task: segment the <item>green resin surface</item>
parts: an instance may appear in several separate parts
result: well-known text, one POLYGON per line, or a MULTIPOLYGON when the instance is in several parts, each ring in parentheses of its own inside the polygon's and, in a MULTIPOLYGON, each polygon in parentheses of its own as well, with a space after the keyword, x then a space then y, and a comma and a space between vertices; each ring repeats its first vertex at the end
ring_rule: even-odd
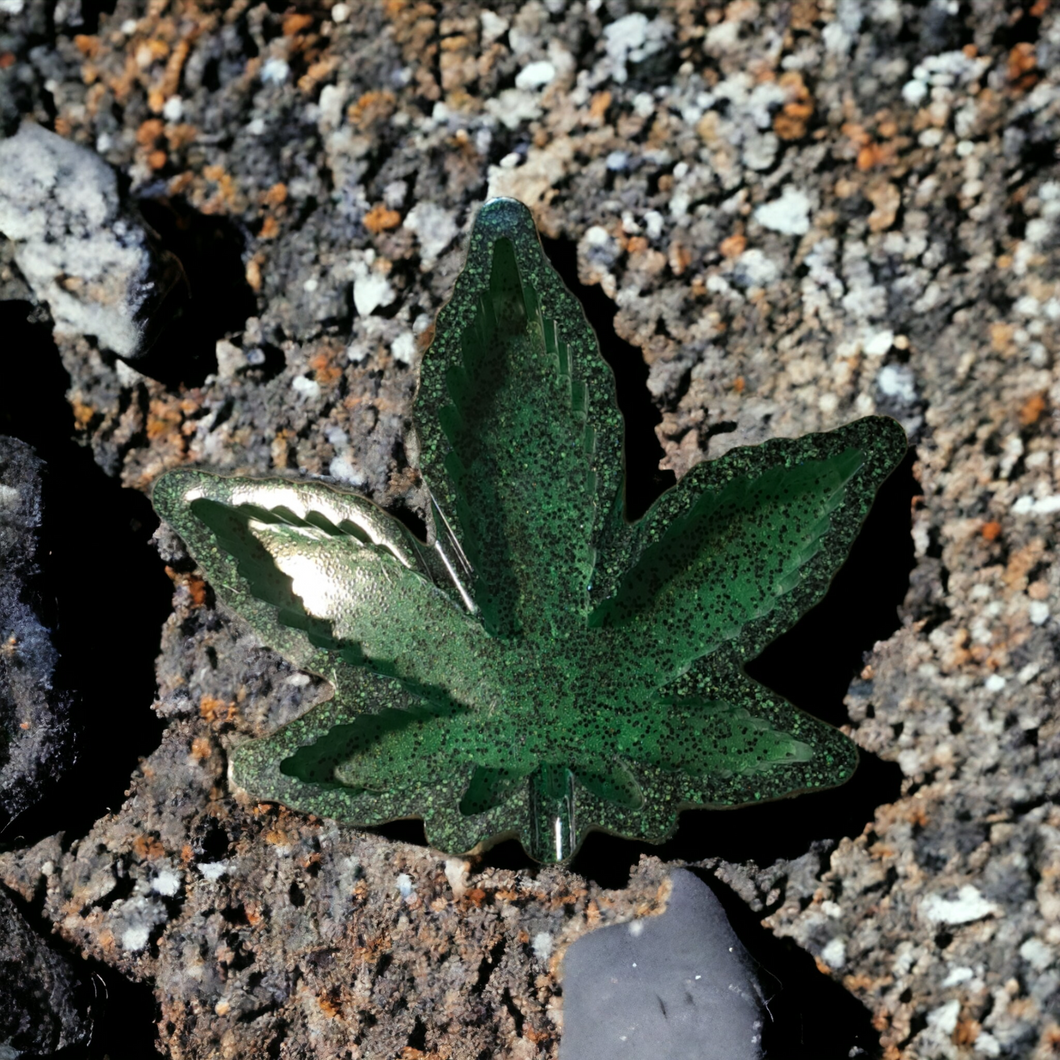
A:
POLYGON ((409 451, 431 495, 429 544, 366 499, 316 482, 222 477, 198 470, 170 471, 155 485, 154 506, 183 539, 222 601, 244 617, 269 647, 333 684, 334 696, 273 735, 233 749, 231 779, 255 797, 362 826, 422 816, 430 843, 449 853, 471 852, 513 835, 540 862, 567 859, 592 828, 655 842, 667 837, 683 807, 730 807, 842 784, 856 768, 856 748, 847 738, 748 677, 741 668, 820 599, 845 558, 879 486, 906 453, 906 437, 895 421, 873 416, 830 432, 739 449, 696 467, 634 524, 623 517, 622 423, 611 377, 580 305, 547 261, 526 206, 502 198, 484 204, 472 229, 467 260, 423 362, 409 451))

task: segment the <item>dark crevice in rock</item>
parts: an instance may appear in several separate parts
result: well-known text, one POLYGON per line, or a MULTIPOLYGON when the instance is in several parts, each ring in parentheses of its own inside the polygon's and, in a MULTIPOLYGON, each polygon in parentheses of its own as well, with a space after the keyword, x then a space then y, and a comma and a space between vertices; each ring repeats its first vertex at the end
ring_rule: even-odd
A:
POLYGON ((522 1030, 525 1019, 524 1015, 517 1005, 516 1005, 509 989, 505 987, 502 996, 503 1003, 514 1021, 515 1027, 515 1036, 518 1038, 522 1036, 522 1030))
POLYGON ((482 993, 486 986, 490 977, 502 958, 506 947, 506 940, 503 936, 490 949, 480 962, 476 980, 470 987, 470 993, 482 993))
POLYGON ((387 823, 378 827, 364 830, 397 842, 402 842, 425 847, 427 843, 423 821, 419 819, 403 819, 387 823))
POLYGON ((538 864, 530 859, 518 839, 509 839, 496 845, 485 852, 475 863, 476 871, 491 868, 501 870, 510 870, 526 872, 532 876, 537 872, 538 864))
POLYGON ((80 11, 82 22, 80 32, 84 34, 94 34, 98 31, 101 15, 113 15, 117 0, 80 0, 80 11))
POLYGON ((426 1026, 420 1018, 416 1016, 413 1029, 409 1035, 408 1040, 408 1048, 420 1051, 426 1049, 426 1026))

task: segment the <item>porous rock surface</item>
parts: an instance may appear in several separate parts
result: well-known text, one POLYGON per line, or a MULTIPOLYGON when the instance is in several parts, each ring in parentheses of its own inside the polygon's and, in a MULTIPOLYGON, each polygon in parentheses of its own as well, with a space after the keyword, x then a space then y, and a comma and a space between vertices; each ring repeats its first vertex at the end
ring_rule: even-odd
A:
MULTIPOLYGON (((317 475, 416 511, 422 499, 400 447, 423 345, 460 263, 460 238, 487 193, 526 200, 546 235, 576 244, 579 275, 616 302, 615 330, 644 353, 667 466, 678 472, 733 445, 832 427, 873 411, 897 416, 916 446, 915 565, 897 633, 875 647, 847 700, 853 738, 903 771, 902 791, 857 833, 770 865, 703 862, 782 935, 790 936, 870 1009, 885 1058, 1053 1057, 1060 1048, 1060 850, 1057 607, 1058 423, 1060 15, 1054 5, 838 0, 630 3, 343 3, 281 14, 263 3, 139 5, 121 0, 93 26, 79 25, 66 4, 47 47, 43 0, 15 0, 0 43, 0 113, 10 134, 26 114, 96 152, 144 196, 171 197, 244 233, 245 282, 257 307, 239 330, 215 336, 217 371, 184 387, 136 373, 85 336, 59 335, 75 423, 107 472, 144 491, 163 469, 191 462, 231 471, 317 475)), ((465 865, 418 847, 234 799, 225 785, 225 746, 293 717, 327 690, 288 668, 219 610, 171 534, 160 536, 177 592, 158 667, 165 738, 131 782, 129 799, 84 836, 57 838, 0 857, 0 881, 28 897, 44 889, 44 914, 68 943, 156 986, 160 1046, 169 1056, 555 1057, 563 945, 592 927, 656 909, 667 867, 647 857, 618 893, 554 868, 531 872, 465 865)))

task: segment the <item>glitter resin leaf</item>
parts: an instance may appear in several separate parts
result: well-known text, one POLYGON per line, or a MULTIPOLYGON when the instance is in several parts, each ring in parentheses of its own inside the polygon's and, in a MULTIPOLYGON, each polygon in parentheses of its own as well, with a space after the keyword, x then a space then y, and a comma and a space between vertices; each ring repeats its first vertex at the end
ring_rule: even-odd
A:
POLYGON ((581 308, 545 258, 528 208, 512 199, 485 203, 471 232, 467 261, 424 359, 409 450, 431 496, 428 544, 368 500, 320 483, 223 477, 198 470, 176 470, 160 478, 153 496, 158 513, 180 534, 222 601, 244 617, 268 646, 333 685, 334 696, 270 737, 238 745, 231 756, 231 779, 254 796, 363 827, 420 816, 431 844, 450 853, 469 852, 515 836, 538 861, 565 860, 593 828, 657 843, 673 831, 681 808, 737 806, 842 784, 856 768, 856 749, 845 736, 748 677, 742 667, 819 600, 845 558, 878 488, 906 452, 906 436, 894 420, 871 416, 831 432, 739 449, 696 467, 634 524, 623 517, 622 428, 611 375, 581 308))

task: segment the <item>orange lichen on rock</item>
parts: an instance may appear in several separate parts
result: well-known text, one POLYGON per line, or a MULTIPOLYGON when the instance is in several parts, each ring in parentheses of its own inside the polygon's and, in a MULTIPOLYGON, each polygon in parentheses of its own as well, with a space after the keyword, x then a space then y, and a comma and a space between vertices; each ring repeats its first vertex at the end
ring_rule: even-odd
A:
POLYGON ((439 70, 443 90, 448 93, 463 89, 472 84, 479 77, 479 66, 477 53, 477 20, 473 18, 450 18, 441 20, 440 31, 442 37, 440 44, 439 70))
POLYGON ((387 208, 384 204, 380 203, 372 207, 364 217, 363 222, 366 228, 374 234, 397 227, 401 222, 400 212, 387 208))
POLYGON ((856 163, 859 170, 866 171, 875 167, 889 165, 894 160, 894 149, 890 145, 876 142, 869 142, 859 150, 856 163))
POLYGON ((787 101, 776 115, 773 122, 774 131, 780 139, 788 141, 800 139, 806 135, 808 123, 814 112, 814 102, 800 71, 788 71, 781 75, 778 84, 786 91, 787 101))
POLYGON ((282 182, 278 182, 274 184, 263 193, 262 200, 263 205, 267 207, 275 207, 284 204, 288 197, 288 188, 286 184, 282 182))
POLYGON ((191 747, 191 757, 197 761, 203 761, 209 758, 212 753, 212 746, 210 740, 204 736, 198 736, 193 739, 191 747))
POLYGON ((387 90, 372 90, 364 93, 347 108, 347 118, 352 125, 365 132, 369 131, 377 124, 390 118, 396 107, 396 98, 393 93, 387 90))
POLYGON ((95 35, 77 34, 73 39, 76 48, 87 58, 94 58, 99 54, 100 48, 100 42, 99 37, 95 35))
POLYGON ((191 599, 192 608, 202 607, 206 600, 206 584, 204 580, 192 574, 179 573, 167 565, 164 569, 166 574, 175 585, 182 586, 187 590, 191 599))
POLYGON ((997 353, 1006 354, 1012 351, 1014 326, 1003 322, 994 322, 989 327, 988 331, 992 348, 997 353))
POLYGON ((142 860, 148 860, 163 857, 166 853, 165 848, 157 836, 142 834, 134 839, 132 848, 135 855, 142 860))
POLYGON ((83 431, 88 429, 99 412, 96 407, 88 403, 83 401, 78 396, 72 396, 70 401, 75 423, 77 429, 83 431))
POLYGON ((145 150, 149 151, 157 146, 164 137, 164 124, 161 119, 154 118, 143 121, 138 128, 135 136, 137 144, 145 150))
POLYGON ((209 214, 220 213, 228 209, 238 209, 240 198, 235 180, 225 169, 222 165, 210 165, 203 168, 203 176, 209 181, 214 183, 217 187, 216 193, 201 206, 201 212, 209 214))
POLYGON ((605 90, 594 93, 590 100, 587 124, 599 125, 603 123, 605 119, 606 113, 612 102, 612 96, 611 92, 605 90))
MULTIPOLYGON (((875 133, 869 131, 863 124, 851 120, 843 124, 840 131, 848 138, 855 152, 856 167, 863 173, 875 168, 890 165, 895 161, 899 146, 906 141, 893 138, 897 131, 897 125, 888 117, 884 117, 876 128, 875 133)), ((881 117, 887 112, 882 112, 881 117)))
POLYGON ((682 240, 673 240, 668 249, 667 259, 672 273, 676 276, 682 276, 692 261, 692 251, 682 240))
POLYGON ((311 62, 306 71, 298 80, 298 88, 304 93, 308 94, 313 92, 318 84, 330 76, 339 66, 338 59, 330 54, 311 62))
POLYGON ((257 292, 261 290, 263 281, 261 267, 264 262, 265 258, 264 254, 258 253, 253 256, 247 263, 245 270, 245 277, 248 285, 253 291, 257 292))
POLYGON ((1026 92, 1038 82, 1040 76, 1037 70, 1037 61, 1034 43, 1022 41, 1015 44, 1009 52, 1007 63, 1007 76, 1012 89, 1018 93, 1026 92))
POLYGON ((339 1017, 341 1013, 340 1005, 326 993, 317 996, 317 1003, 322 1012, 329 1018, 334 1019, 339 1017))
POLYGON ((191 43, 189 37, 178 41, 166 60, 166 64, 160 80, 148 90, 148 107, 154 113, 161 113, 166 101, 178 91, 183 68, 190 51, 191 43))
POLYGON ((205 694, 200 701, 200 716, 206 721, 212 724, 230 720, 235 711, 235 704, 205 694))
POLYGON ((1021 426, 1028 427, 1037 423, 1046 407, 1046 399, 1044 393, 1035 393, 1026 400, 1021 407, 1018 415, 1021 426))
POLYGON ((865 196, 872 204, 874 208, 868 219, 869 228, 873 232, 883 231, 891 227, 894 223, 901 205, 901 194, 897 186, 890 181, 875 179, 865 191, 865 196))
POLYGON ((179 399, 152 398, 150 402, 146 424, 147 438, 154 440, 178 428, 183 421, 183 410, 179 399))
POLYGON ((441 98, 441 89, 433 73, 439 50, 437 13, 435 7, 424 0, 385 0, 383 7, 386 18, 391 22, 393 39, 401 48, 404 62, 413 67, 417 90, 427 99, 433 102, 441 98))
POLYGON ((1027 587, 1029 572, 1038 564, 1046 550, 1044 540, 1040 537, 1034 537, 1026 545, 1011 554, 1002 579, 1010 592, 1024 592, 1027 587))
POLYGON ((332 345, 324 347, 310 358, 309 365, 314 373, 315 382, 323 386, 334 386, 341 378, 344 370, 336 364, 336 358, 345 353, 345 345, 338 347, 332 345))
POLYGON ((746 235, 738 232, 733 234, 722 240, 719 246, 719 250, 722 256, 729 259, 737 257, 745 251, 747 243, 746 235))
POLYGON ((284 428, 276 433, 270 446, 270 454, 273 466, 280 470, 285 469, 290 465, 291 457, 291 444, 295 434, 288 428, 284 428))
POLYGON ((302 33, 313 24, 313 16, 305 13, 290 13, 284 17, 282 25, 282 32, 285 37, 292 37, 302 33))

